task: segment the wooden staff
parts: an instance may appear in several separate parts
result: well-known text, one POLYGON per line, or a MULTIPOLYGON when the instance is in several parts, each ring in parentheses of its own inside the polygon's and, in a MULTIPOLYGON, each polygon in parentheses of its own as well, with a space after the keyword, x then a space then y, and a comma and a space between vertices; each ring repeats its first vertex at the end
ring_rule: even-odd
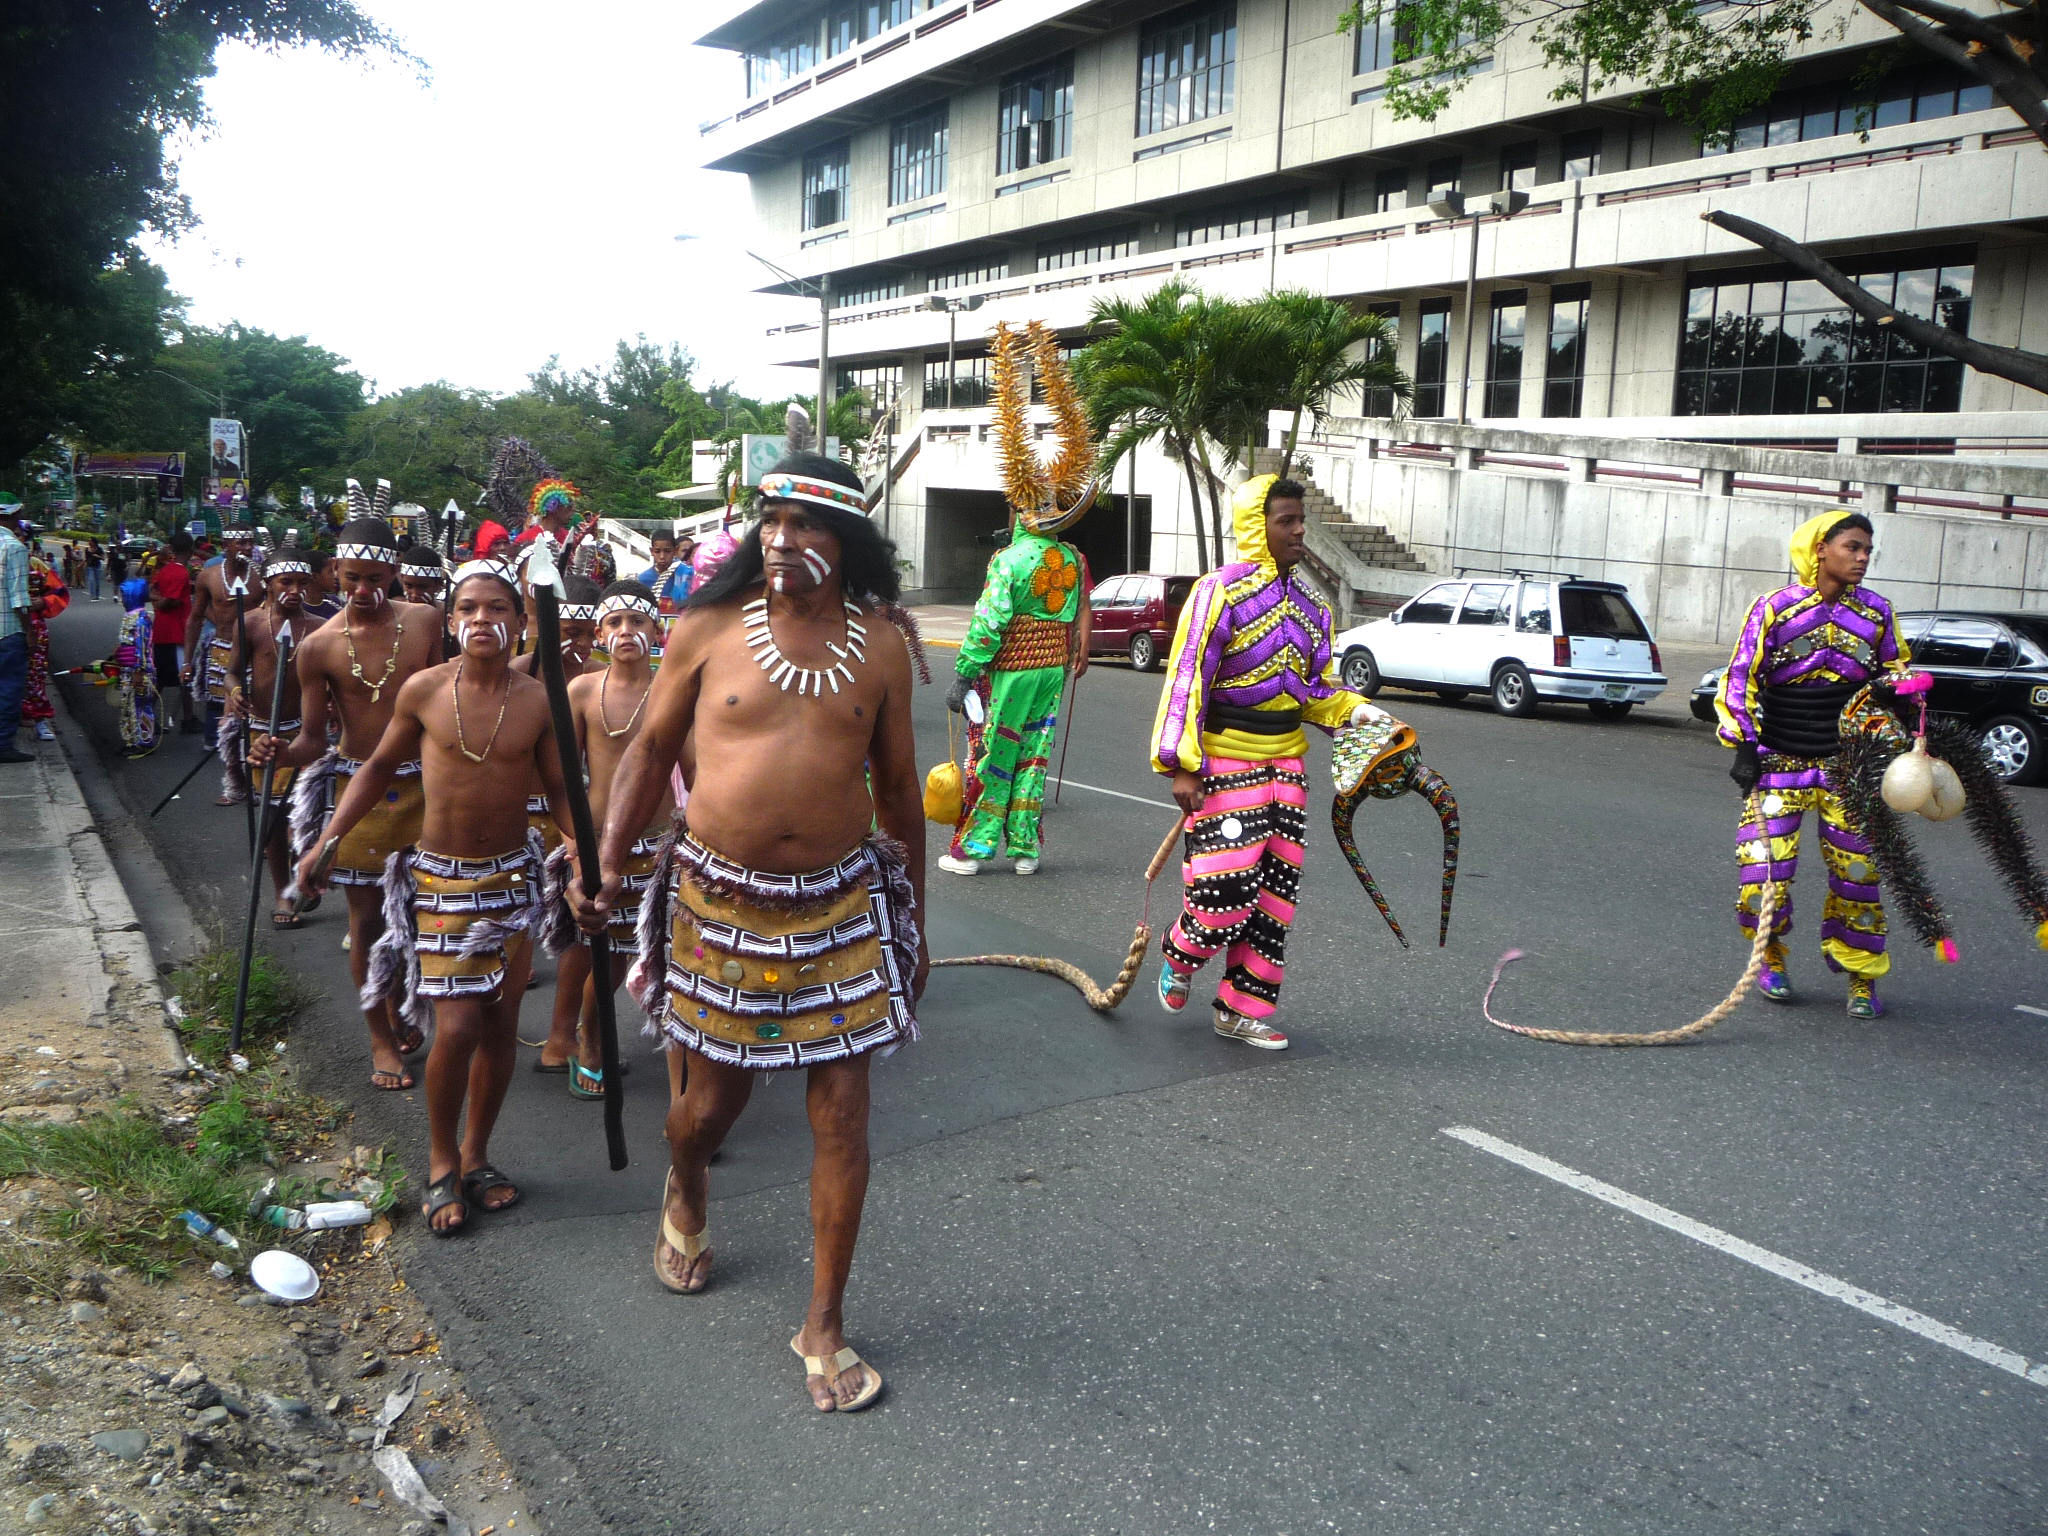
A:
MULTIPOLYGON (((536 606, 538 665, 547 691, 564 785, 569 800, 581 881, 585 897, 595 897, 601 888, 598 837, 592 817, 569 699, 561 648, 559 608, 563 582, 545 533, 537 541, 528 562, 528 578, 536 606)), ((604 1124, 611 1170, 623 1170, 628 1163, 622 1116, 623 1106, 609 932, 602 929, 587 936, 591 951, 591 972, 600 1037, 604 1124)))
MULTIPOLYGON (((249 577, 253 568, 253 562, 245 561, 245 570, 241 579, 227 583, 229 593, 235 601, 235 646, 239 664, 241 693, 246 705, 251 693, 252 663, 246 636, 246 608, 249 577)), ((246 744, 245 738, 242 768, 244 783, 245 820, 251 851, 256 852, 259 843, 257 811, 252 798, 248 796, 246 744)), ((202 687, 205 679, 206 664, 202 660, 202 687)), ((225 559, 222 568, 223 579, 226 580, 225 559)))
MULTIPOLYGON (((263 835, 257 837, 251 863, 248 906, 229 1041, 231 1054, 240 1052, 253 959, 253 947, 261 890, 274 774, 274 762, 264 763, 256 819, 263 835)), ((274 739, 277 733, 285 676, 291 660, 291 631, 281 627, 276 638, 277 662, 269 713, 267 734, 274 739)), ((244 673, 246 681, 248 670, 245 656, 244 673)), ((249 693, 244 689, 245 708, 249 693)))

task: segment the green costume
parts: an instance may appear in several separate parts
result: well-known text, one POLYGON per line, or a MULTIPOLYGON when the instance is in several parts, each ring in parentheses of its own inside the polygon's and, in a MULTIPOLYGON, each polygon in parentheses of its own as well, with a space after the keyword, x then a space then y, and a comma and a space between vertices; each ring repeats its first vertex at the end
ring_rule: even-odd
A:
POLYGON ((1019 525, 1009 546, 995 555, 956 662, 957 676, 975 685, 984 702, 984 723, 969 729, 970 760, 963 791, 963 812, 949 851, 954 858, 986 860, 996 857, 1006 842, 1013 858, 1036 858, 1040 851, 1040 823, 1047 766, 1086 580, 1085 564, 1074 546, 1019 525))

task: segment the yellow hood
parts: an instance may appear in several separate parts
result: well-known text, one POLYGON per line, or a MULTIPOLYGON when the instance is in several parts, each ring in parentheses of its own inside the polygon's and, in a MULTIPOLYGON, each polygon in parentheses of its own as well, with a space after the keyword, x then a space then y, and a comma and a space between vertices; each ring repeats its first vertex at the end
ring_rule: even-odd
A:
POLYGON ((1791 564, 1798 583, 1810 587, 1816 586, 1819 550, 1831 529, 1854 513, 1848 508, 1835 508, 1815 516, 1799 526, 1793 535, 1790 544, 1791 564))
POLYGON ((1266 536, 1266 501, 1271 488, 1280 479, 1278 475, 1268 474, 1251 478, 1238 487, 1232 503, 1233 530, 1239 560, 1254 563, 1266 570, 1277 572, 1277 564, 1270 552, 1266 536))

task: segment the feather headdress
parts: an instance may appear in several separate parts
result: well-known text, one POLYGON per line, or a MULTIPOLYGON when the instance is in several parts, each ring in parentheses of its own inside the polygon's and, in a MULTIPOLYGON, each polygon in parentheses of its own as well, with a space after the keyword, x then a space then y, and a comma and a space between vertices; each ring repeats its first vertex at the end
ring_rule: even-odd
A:
POLYGON ((990 374, 997 430, 997 452, 1007 499, 1021 522, 1038 533, 1055 533, 1075 523, 1093 505, 1098 488, 1095 476, 1096 451, 1077 392, 1052 329, 1035 320, 1021 334, 999 323, 992 339, 990 374), (1042 464, 1034 448, 1029 417, 1030 377, 1034 372, 1043 389, 1058 445, 1051 465, 1042 464))

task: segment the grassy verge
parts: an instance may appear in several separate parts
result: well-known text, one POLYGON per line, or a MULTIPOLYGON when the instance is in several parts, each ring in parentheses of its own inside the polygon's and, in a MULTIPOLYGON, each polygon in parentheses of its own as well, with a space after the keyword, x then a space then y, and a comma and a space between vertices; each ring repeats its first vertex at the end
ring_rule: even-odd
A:
MULTIPOLYGON (((189 1054, 216 1072, 228 1067, 228 1044, 239 975, 239 954, 218 944, 175 974, 171 983, 186 1015, 179 1028, 189 1054)), ((311 992, 297 976, 269 956, 258 953, 252 961, 244 1022, 242 1053, 253 1061, 287 1036, 291 1022, 311 1000, 311 992)))

